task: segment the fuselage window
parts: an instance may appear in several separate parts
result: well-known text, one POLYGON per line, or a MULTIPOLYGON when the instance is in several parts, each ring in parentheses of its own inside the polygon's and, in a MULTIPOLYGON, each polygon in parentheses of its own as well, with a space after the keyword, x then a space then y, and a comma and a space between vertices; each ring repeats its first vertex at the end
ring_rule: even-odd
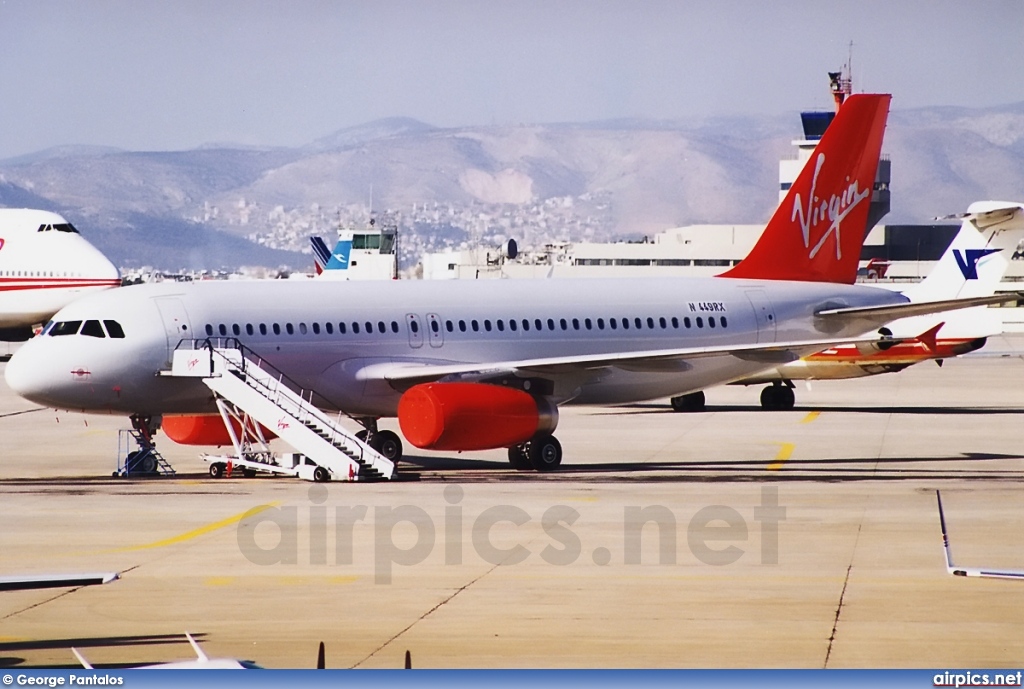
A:
POLYGON ((592 328, 592 323, 590 318, 585 318, 584 323, 586 330, 591 330, 592 328))
POLYGON ((525 332, 530 330, 530 323, 528 319, 522 319, 522 328, 525 332))
POLYGON ((238 336, 241 332, 240 328, 238 324, 232 324, 232 331, 233 335, 238 336))
POLYGON ((478 332, 479 330, 479 325, 477 320, 473 319, 471 322, 471 327, 474 332, 478 332))
POLYGON ((572 325, 574 330, 579 330, 580 328, 580 324, 578 319, 573 317, 572 321, 572 325))
MULTIPOLYGON (((353 334, 359 334, 360 328, 358 322, 352 322, 352 330, 353 334)), ((413 332, 418 332, 418 325, 413 321, 412 326, 413 332)))
MULTIPOLYGON (((419 331, 419 326, 417 321, 411 319, 410 324, 410 328, 413 333, 418 333, 419 331)), ((357 328, 353 331, 358 332, 357 328)))
POLYGON ((702 317, 696 317, 696 324, 698 328, 702 328, 705 326, 704 325, 702 317))
POLYGON ((485 318, 484 323, 484 327, 487 332, 490 332, 492 329, 492 325, 490 320, 485 318))
POLYGON ((338 327, 339 334, 346 334, 346 324, 343 322, 339 322, 338 327))
POLYGON ((77 334, 83 322, 77 319, 76 321, 71 321, 57 322, 50 331, 50 335, 55 336, 72 335, 77 334))
POLYGON ((252 324, 251 323, 247 323, 245 327, 247 335, 251 336, 254 335, 254 329, 252 324))
POLYGON ((259 326, 259 331, 261 335, 267 335, 267 328, 265 323, 260 323, 259 326))
POLYGON ((617 328, 617 319, 613 318, 609 318, 609 325, 612 330, 616 330, 617 328))
MULTIPOLYGON (((688 329, 691 328, 691 321, 689 317, 684 317, 683 322, 684 326, 688 329)), ((677 320, 674 316, 673 319, 673 323, 676 328, 675 324, 677 320)))
POLYGON ((366 333, 371 334, 373 333, 373 326, 372 322, 367 321, 369 322, 365 322, 366 333))
POLYGON ((314 322, 313 324, 312 322, 312 330, 314 334, 320 334, 321 330, 320 325, 318 322, 314 322))
POLYGON ((711 315, 708 319, 708 323, 710 328, 714 328, 716 327, 715 318, 711 315))
POLYGON ((206 324, 205 328, 207 336, 212 336, 214 331, 213 332, 213 328, 211 324, 206 324))
POLYGON ((509 322, 509 327, 511 331, 515 332, 518 328, 518 324, 516 320, 514 319, 510 319, 509 322))
POLYGON ((497 319, 496 324, 498 330, 503 332, 504 330, 504 323, 503 319, 497 319))
POLYGON ((448 333, 454 332, 454 323, 450 320, 446 320, 445 325, 446 329, 448 333))
MULTIPOLYGON (((679 327, 679 321, 677 317, 672 317, 671 321, 672 323, 672 327, 678 329, 679 327)), ((690 328, 689 319, 687 318, 684 319, 684 324, 686 328, 690 328)))
MULTIPOLYGON (((634 318, 634 324, 637 329, 643 329, 643 321, 639 318, 634 318)), ((649 318, 649 328, 653 329, 653 320, 649 318)))
POLYGON ((568 324, 566 319, 562 318, 561 318, 559 322, 560 328, 564 331, 568 329, 568 324))
POLYGON ((548 320, 547 318, 547 326, 549 330, 554 331, 555 329, 555 325, 553 319, 549 318, 548 320))
POLYGON ((301 335, 306 335, 308 331, 307 327, 305 323, 299 323, 299 324, 298 328, 301 335))
POLYGON ((536 330, 540 331, 543 330, 543 325, 541 320, 540 319, 536 319, 535 318, 534 323, 536 330))
POLYGON ((725 316, 721 316, 720 319, 721 325, 724 329, 728 326, 727 319, 725 316))
POLYGON ((273 333, 276 335, 280 335, 281 333, 281 329, 279 324, 275 323, 272 326, 273 333))
POLYGON ((98 320, 86 320, 81 330, 81 334, 87 336, 99 338, 104 338, 105 334, 98 320))
POLYGON ((430 327, 433 333, 437 334, 439 331, 439 326, 437 321, 436 320, 432 320, 431 322, 430 320, 430 327))
POLYGON ((218 327, 218 331, 221 336, 226 336, 227 334, 227 329, 225 325, 223 324, 219 324, 218 327))
MULTIPOLYGON (((648 328, 653 330, 655 327, 655 323, 653 317, 647 317, 647 324, 648 328)), ((660 324, 662 328, 665 328, 665 321, 663 317, 660 324)))
POLYGON ((622 326, 624 330, 628 330, 630 326, 629 319, 627 318, 622 318, 622 326))
MULTIPOLYGON (((121 326, 117 321, 111 320, 104 320, 104 324, 108 333, 111 338, 121 339, 125 338, 125 334, 121 326)), ((207 326, 210 330, 212 335, 212 327, 207 326)))
POLYGON ((334 324, 330 322, 326 322, 324 326, 327 334, 333 334, 334 329, 333 325, 334 324))
POLYGON ((290 322, 285 324, 285 329, 288 335, 294 335, 294 327, 290 322))
POLYGON ((399 327, 397 322, 392 320, 391 324, 391 328, 392 332, 397 334, 399 331, 399 327))
POLYGON ((604 323, 604 319, 599 317, 596 321, 598 329, 603 330, 605 325, 604 323))
POLYGON ((460 332, 466 332, 467 328, 466 323, 465 321, 460 319, 458 323, 458 325, 460 332))

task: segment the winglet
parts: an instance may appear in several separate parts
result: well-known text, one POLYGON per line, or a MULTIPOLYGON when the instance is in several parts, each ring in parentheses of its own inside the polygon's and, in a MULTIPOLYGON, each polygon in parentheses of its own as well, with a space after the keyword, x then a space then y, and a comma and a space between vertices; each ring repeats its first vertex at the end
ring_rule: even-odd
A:
POLYGON ((941 498, 940 491, 936 489, 936 494, 940 519, 940 524, 944 551, 946 560, 947 572, 951 574, 956 574, 952 560, 949 544, 947 529, 944 517, 941 498))
POLYGON ((71 650, 72 652, 84 669, 94 669, 93 667, 85 658, 76 648, 72 647, 71 650))
POLYGON ((937 332, 945 325, 945 321, 943 321, 916 337, 915 339, 924 344, 929 351, 934 352, 937 350, 937 332))
POLYGON ((855 281, 874 188, 891 96, 886 94, 856 94, 846 100, 748 256, 721 276, 732 278, 848 283, 855 281))
POLYGON ((208 662, 209 658, 202 649, 190 633, 186 632, 185 635, 191 645, 197 656, 197 660, 201 662, 208 662))

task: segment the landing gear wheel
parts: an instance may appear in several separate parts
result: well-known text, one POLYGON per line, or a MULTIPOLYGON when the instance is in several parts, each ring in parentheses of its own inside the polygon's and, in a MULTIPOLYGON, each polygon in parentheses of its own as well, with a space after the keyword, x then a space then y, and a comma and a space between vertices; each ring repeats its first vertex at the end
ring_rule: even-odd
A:
POLYGON ((703 391, 696 392, 674 397, 670 400, 672 408, 675 412, 700 412, 705 410, 705 395, 703 391))
POLYGON ((508 456, 509 462, 513 468, 519 471, 525 471, 532 470, 533 466, 529 458, 528 451, 525 445, 517 445, 508 448, 508 456))
POLYGON ((397 464, 401 460, 403 453, 403 448, 402 443, 398 435, 391 431, 385 430, 373 434, 369 443, 372 448, 388 459, 397 464))
POLYGON ((763 389, 760 398, 761 406, 766 410, 773 410, 780 411, 793 409, 795 402, 795 393, 791 387, 780 385, 772 385, 763 389))
POLYGON ((553 471, 558 468, 562 460, 562 448, 556 438, 550 435, 544 435, 533 438, 528 445, 528 455, 530 463, 536 471, 541 472, 553 471))
POLYGON ((243 468, 242 473, 245 478, 253 478, 257 476, 257 470, 250 468, 243 468))
POLYGON ((330 481, 330 475, 327 469, 318 466, 314 471, 313 476, 315 482, 326 482, 330 481))
POLYGON ((220 478, 224 476, 226 469, 226 464, 220 462, 216 462, 211 464, 209 468, 209 473, 212 478, 220 478))

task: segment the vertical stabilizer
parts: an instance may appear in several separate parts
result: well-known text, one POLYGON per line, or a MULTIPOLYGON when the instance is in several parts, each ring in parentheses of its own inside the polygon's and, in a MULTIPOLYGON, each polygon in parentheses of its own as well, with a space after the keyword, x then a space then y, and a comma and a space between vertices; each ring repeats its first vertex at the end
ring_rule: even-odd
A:
POLYGON ((847 99, 748 256, 744 260, 720 276, 733 278, 848 283, 855 281, 891 97, 884 94, 857 94, 847 99))

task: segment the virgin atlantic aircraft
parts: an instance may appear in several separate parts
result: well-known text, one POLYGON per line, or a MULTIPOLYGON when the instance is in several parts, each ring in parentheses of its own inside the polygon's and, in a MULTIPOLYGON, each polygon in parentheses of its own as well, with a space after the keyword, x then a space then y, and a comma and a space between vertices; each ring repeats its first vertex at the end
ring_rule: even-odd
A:
MULTIPOLYGON (((560 404, 612 405, 683 394, 742 378, 840 343, 878 339, 871 331, 896 318, 991 302, 992 298, 917 304, 889 290, 853 285, 891 96, 866 94, 849 97, 748 258, 720 277, 584 280, 330 282, 321 280, 138 285, 93 296, 63 308, 43 332, 16 353, 5 371, 8 385, 22 396, 43 405, 73 410, 165 418, 216 414, 215 397, 201 379, 165 376, 180 341, 236 339, 326 406, 343 411, 363 424, 371 442, 393 459, 401 455, 401 444, 394 432, 377 430, 377 419, 396 416, 405 439, 418 448, 449 451, 507 448, 510 462, 518 468, 553 469, 562 462, 562 449, 554 436, 560 404)), ((210 435, 197 434, 191 440, 212 445, 210 435)))

